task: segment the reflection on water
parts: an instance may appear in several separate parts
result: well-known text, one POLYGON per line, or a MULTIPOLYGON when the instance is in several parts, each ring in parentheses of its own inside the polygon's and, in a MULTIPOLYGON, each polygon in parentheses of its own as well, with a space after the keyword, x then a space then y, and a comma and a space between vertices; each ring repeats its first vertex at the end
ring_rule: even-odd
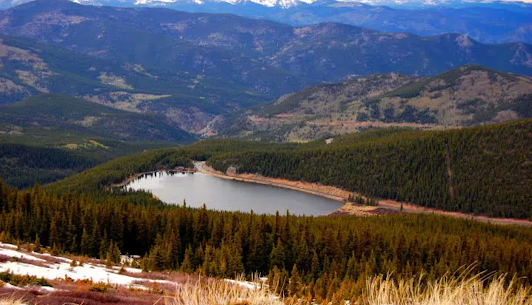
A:
POLYGON ((311 215, 315 216, 329 213, 342 206, 341 202, 297 191, 270 186, 223 179, 199 173, 192 174, 157 172, 158 173, 147 174, 126 185, 128 189, 149 191, 166 203, 182 204, 185 199, 188 207, 200 207, 205 203, 209 209, 248 212, 252 210, 258 214, 274 214, 277 210, 283 215, 288 209, 291 214, 302 215, 311 215))

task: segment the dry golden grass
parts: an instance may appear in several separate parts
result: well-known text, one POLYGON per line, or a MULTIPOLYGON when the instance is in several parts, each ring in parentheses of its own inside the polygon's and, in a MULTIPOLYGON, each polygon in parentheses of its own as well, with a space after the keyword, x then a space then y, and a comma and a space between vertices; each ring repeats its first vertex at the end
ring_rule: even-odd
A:
MULTIPOLYGON (((393 280, 389 277, 379 276, 368 279, 365 290, 360 296, 353 296, 351 303, 343 301, 331 303, 327 301, 318 304, 344 305, 348 304, 367 305, 532 305, 532 290, 522 285, 519 279, 508 280, 504 275, 495 276, 471 275, 471 268, 466 268, 461 274, 445 276, 439 279, 427 282, 422 277, 400 280, 393 280)), ((253 284, 240 284, 222 280, 194 278, 184 284, 176 285, 176 294, 169 296, 165 296, 156 301, 147 297, 155 295, 131 295, 129 301, 105 293, 79 292, 74 301, 70 292, 53 293, 43 300, 26 302, 26 304, 66 304, 64 300, 71 300, 69 304, 137 304, 182 305, 289 305, 316 304, 312 300, 296 299, 287 300, 279 297, 269 291, 267 285, 263 285, 256 279, 253 284), (69 294, 69 298, 61 298, 61 294, 69 294)), ((11 296, 4 300, 0 299, 0 305, 20 305, 24 304, 21 300, 11 296)))
POLYGON ((431 282, 427 284, 421 284, 421 279, 413 279, 394 281, 385 279, 381 276, 370 279, 367 283, 367 289, 366 304, 371 305, 382 305, 386 304, 403 305, 524 305, 532 305, 532 294, 530 288, 526 288, 519 284, 517 279, 513 279, 509 282, 504 275, 484 278, 480 275, 468 277, 467 272, 459 276, 447 276, 431 282))
POLYGON ((0 305, 24 305, 24 302, 23 304, 22 300, 10 297, 10 298, 5 299, 1 299, 0 301, 0 305))
POLYGON ((177 291, 176 295, 168 298, 162 298, 160 303, 167 305, 284 305, 285 303, 280 300, 274 295, 268 292, 266 286, 258 284, 260 281, 254 281, 256 288, 252 289, 226 281, 216 280, 211 279, 206 281, 200 280, 177 287, 177 291))
MULTIPOLYGON (((496 276, 469 275, 471 269, 467 268, 462 274, 446 276, 434 281, 424 282, 422 277, 396 281, 380 276, 368 279, 364 295, 356 302, 351 304, 370 305, 519 305, 532 305, 532 291, 520 284, 518 279, 508 280, 504 275, 496 276)), ((315 304, 310 300, 283 300, 270 293, 266 287, 258 284, 256 289, 250 289, 223 281, 211 280, 181 286, 176 295, 170 298, 161 299, 161 303, 167 305, 258 305, 315 304)), ((342 302, 338 305, 350 304, 342 302)), ((334 304, 325 302, 324 304, 334 304)))

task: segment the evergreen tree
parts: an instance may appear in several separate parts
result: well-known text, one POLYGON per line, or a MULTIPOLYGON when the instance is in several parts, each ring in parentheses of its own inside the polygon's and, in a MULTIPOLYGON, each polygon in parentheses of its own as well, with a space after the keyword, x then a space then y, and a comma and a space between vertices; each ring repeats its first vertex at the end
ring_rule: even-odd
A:
POLYGON ((83 232, 81 238, 81 253, 86 255, 90 255, 92 252, 92 245, 91 238, 88 234, 86 229, 84 227, 83 232))
POLYGON ((42 249, 41 246, 42 248, 41 242, 40 244, 40 239, 38 234, 36 234, 35 238, 33 251, 37 253, 41 253, 42 249))
POLYGON ((285 249, 281 240, 279 238, 277 241, 277 245, 275 246, 274 247, 270 255, 270 263, 272 266, 276 266, 280 269, 283 269, 285 266, 285 249))
POLYGON ((90 251, 89 255, 94 257, 97 256, 100 250, 101 246, 101 240, 100 229, 99 224, 97 220, 95 220, 90 240, 90 251))
POLYGON ((301 278, 297 269, 297 265, 296 267, 295 263, 292 269, 289 285, 289 295, 292 296, 297 296, 300 290, 301 284, 301 278))
POLYGON ((181 265, 180 271, 187 273, 191 273, 193 270, 193 268, 191 260, 192 252, 190 247, 186 249, 184 259, 181 265))
POLYGON ((319 278, 321 274, 320 273, 320 265, 319 258, 316 252, 314 252, 313 255, 311 264, 311 268, 310 272, 311 278, 315 280, 319 278))

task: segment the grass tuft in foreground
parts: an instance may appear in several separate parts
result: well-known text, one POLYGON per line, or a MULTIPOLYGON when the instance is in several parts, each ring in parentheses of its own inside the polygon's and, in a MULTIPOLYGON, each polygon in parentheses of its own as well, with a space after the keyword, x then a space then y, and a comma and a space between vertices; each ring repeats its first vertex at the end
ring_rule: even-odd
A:
MULTIPOLYGON (((375 305, 391 304, 396 305, 491 305, 499 304, 510 305, 532 305, 532 289, 528 286, 523 286, 517 278, 510 280, 504 275, 496 276, 471 275, 469 267, 462 274, 445 276, 439 279, 427 282, 423 277, 395 280, 390 277, 380 276, 369 278, 366 283, 366 289, 362 296, 348 296, 344 298, 338 298, 330 304, 327 300, 323 304, 344 305, 348 304, 375 305)), ((271 293, 267 286, 255 281, 254 288, 250 289, 242 285, 213 279, 206 281, 199 281, 195 283, 180 286, 175 296, 165 299, 165 305, 299 305, 322 304, 310 299, 300 298, 283 299, 271 293)))
POLYGON ((24 305, 23 301, 20 299, 18 299, 10 297, 11 298, 1 299, 0 300, 0 305, 24 305))
POLYGON ((504 275, 485 278, 479 275, 469 277, 467 275, 453 276, 446 276, 431 282, 423 284, 421 278, 395 281, 390 279, 386 279, 382 276, 375 277, 368 280, 367 287, 366 304, 371 305, 393 304, 396 305, 413 305, 417 304, 430 305, 452 305, 456 304, 465 305, 490 305, 494 304, 517 305, 528 305, 532 304, 532 293, 530 288, 522 286, 516 278, 508 281, 504 275))
POLYGON ((266 286, 260 284, 257 280, 252 283, 241 282, 242 284, 226 281, 210 279, 212 280, 200 281, 179 286, 175 296, 169 298, 165 298, 163 303, 167 305, 283 305, 286 304, 273 294, 269 292, 266 286))

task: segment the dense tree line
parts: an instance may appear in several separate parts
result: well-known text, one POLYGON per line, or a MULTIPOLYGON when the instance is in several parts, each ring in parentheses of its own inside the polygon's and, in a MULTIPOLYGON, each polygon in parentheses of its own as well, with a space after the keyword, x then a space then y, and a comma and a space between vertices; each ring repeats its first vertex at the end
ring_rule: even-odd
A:
POLYGON ((23 188, 31 186, 36 182, 47 183, 64 178, 69 175, 75 174, 93 166, 96 162, 84 157, 75 155, 63 150, 50 148, 28 146, 17 144, 0 144, 0 177, 4 177, 6 183, 14 187, 23 188))
POLYGON ((68 191, 77 192, 93 192, 102 190, 108 188, 111 184, 118 183, 137 173, 141 173, 151 171, 172 169, 178 166, 193 167, 192 160, 199 160, 204 161, 215 155, 233 152, 246 151, 262 151, 293 150, 300 146, 296 144, 287 144, 224 139, 217 140, 201 141, 186 147, 171 148, 148 151, 133 155, 117 158, 104 164, 97 166, 86 171, 49 185, 45 189, 59 193, 68 191))
POLYGON ((532 194, 530 188, 532 178, 532 120, 525 120, 490 126, 435 132, 384 132, 361 136, 349 136, 327 146, 278 151, 249 151, 216 155, 207 160, 215 169, 225 172, 229 166, 235 166, 239 173, 258 173, 265 176, 322 183, 365 194, 371 196, 409 202, 423 206, 493 216, 524 218, 532 218, 532 194))
POLYGON ((401 199, 423 205, 477 212, 514 216, 525 215, 529 210, 530 154, 531 120, 494 126, 442 132, 426 132, 402 130, 375 131, 340 137, 328 146, 321 141, 304 144, 281 144, 234 140, 201 141, 188 147, 151 151, 117 159, 56 183, 23 191, 11 189, 0 181, 0 239, 6 242, 29 242, 48 247, 53 251, 80 254, 117 262, 121 253, 143 255, 141 266, 147 270, 177 270, 221 277, 231 277, 242 272, 268 274, 271 281, 280 281, 279 293, 330 301, 356 298, 364 287, 366 277, 377 274, 389 274, 394 277, 409 277, 421 274, 428 280, 456 270, 465 265, 476 263, 476 271, 496 271, 532 278, 532 232, 530 228, 504 227, 431 215, 395 215, 383 217, 296 217, 289 215, 258 215, 233 212, 221 212, 166 205, 143 192, 108 191, 110 184, 119 182, 136 173, 192 165, 190 160, 207 160, 219 170, 235 164, 240 172, 259 172, 266 175, 320 182, 361 191, 372 196, 401 199), (447 157, 451 160, 453 196, 449 192, 447 157))
POLYGON ((49 246, 54 251, 80 254, 116 261, 118 252, 143 255, 142 268, 149 270, 177 270, 221 277, 232 277, 243 272, 249 275, 254 272, 270 275, 270 280, 281 280, 280 292, 323 300, 352 299, 364 288, 366 277, 377 274, 390 274, 395 277, 408 277, 424 273, 429 280, 469 264, 477 263, 476 271, 486 270, 504 272, 532 279, 532 229, 523 227, 499 226, 432 215, 400 215, 380 217, 334 217, 320 218, 273 215, 258 215, 233 212, 221 212, 165 205, 143 192, 84 194, 65 193, 59 196, 48 193, 38 186, 28 191, 13 190, 0 183, 0 238, 5 242, 34 242, 41 247, 49 246))

